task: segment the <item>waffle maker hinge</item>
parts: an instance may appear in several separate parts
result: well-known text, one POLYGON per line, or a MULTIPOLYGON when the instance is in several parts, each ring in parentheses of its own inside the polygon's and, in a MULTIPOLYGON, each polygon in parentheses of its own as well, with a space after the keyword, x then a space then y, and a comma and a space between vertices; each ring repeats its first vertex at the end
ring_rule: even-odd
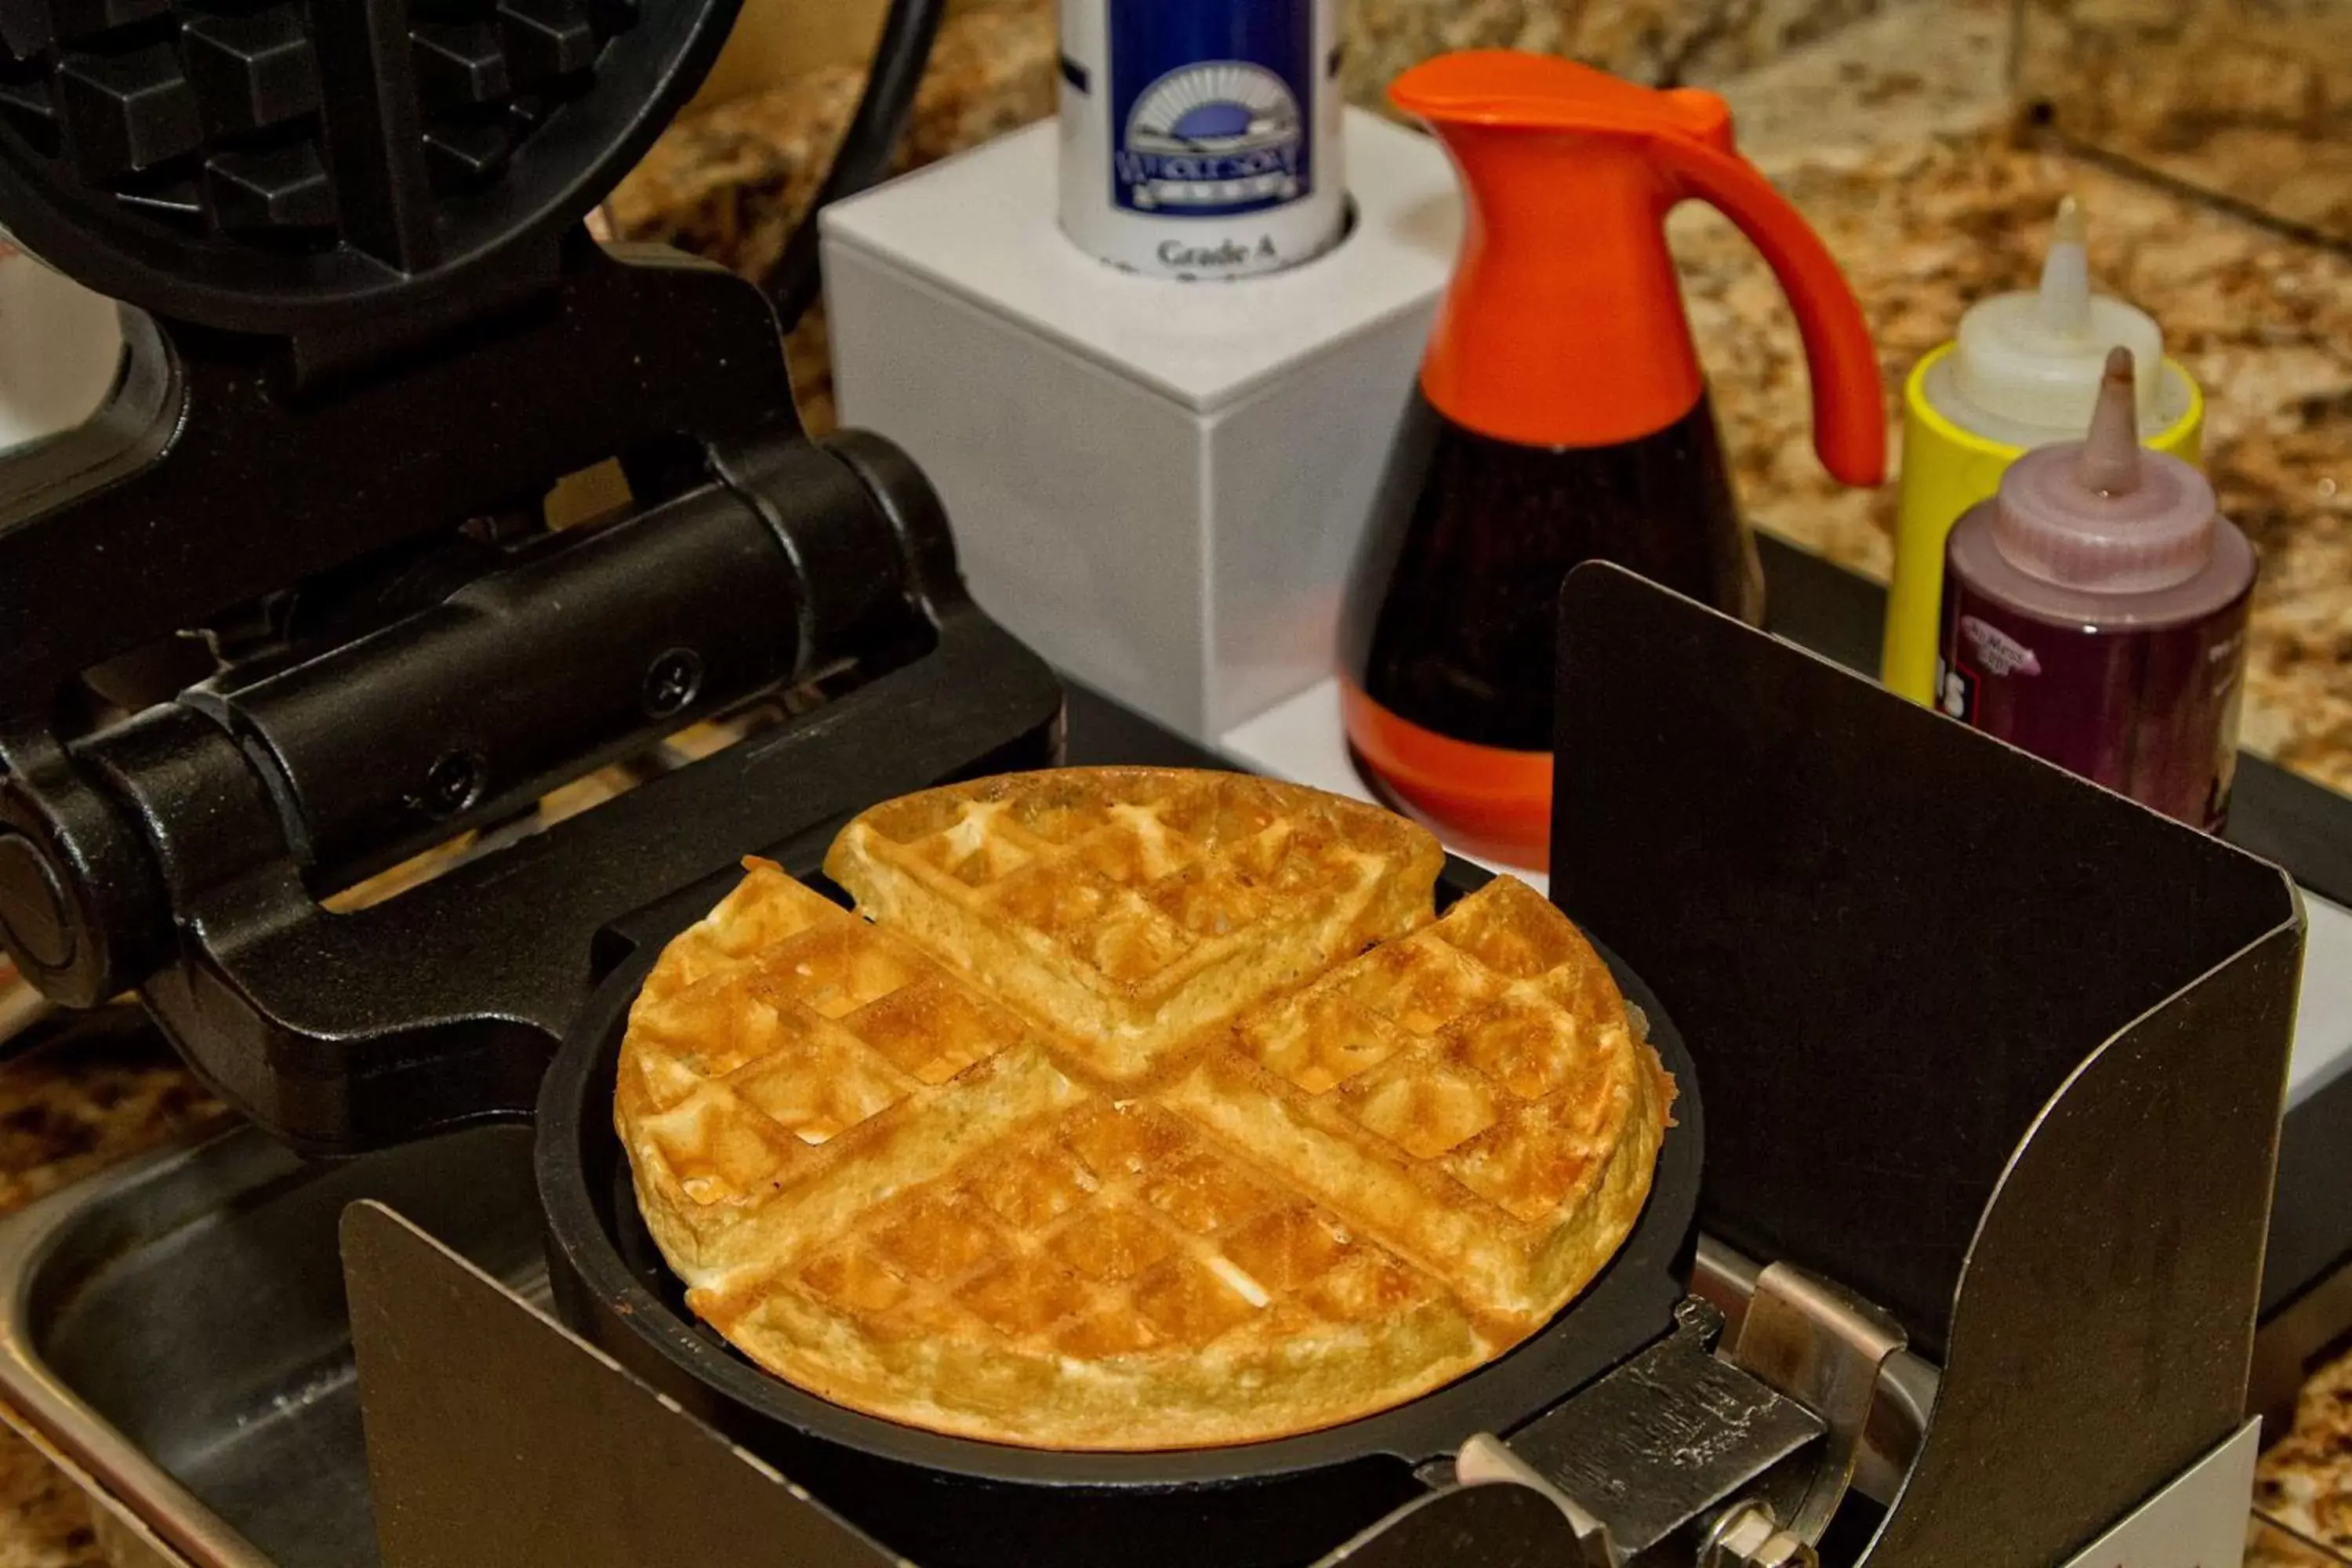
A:
MULTIPOLYGON (((912 467, 868 437, 822 448, 800 437, 764 305, 738 279, 701 268, 621 261, 573 245, 553 296, 434 357, 311 399, 291 391, 289 363, 265 342, 142 321, 123 392, 64 484, 19 481, 0 533, 0 595, 24 632, 0 649, 0 929, 22 969, 54 997, 86 1006, 135 986, 198 1068, 274 1131, 310 1149, 362 1147, 488 1108, 524 1109, 549 1043, 582 992, 593 925, 709 872, 746 842, 740 811, 699 812, 712 787, 678 790, 670 817, 642 835, 556 833, 456 890, 344 916, 324 913, 320 899, 457 834, 529 814, 541 794, 699 720, 828 675, 851 680, 920 661, 964 607, 937 507, 912 467), (562 474, 608 453, 624 456, 635 499, 623 510, 555 534, 537 525, 540 498, 562 474)), ((1012 644, 968 626, 1003 661, 1012 644)))
MULTIPOLYGON (((126 366, 113 398, 83 428, 0 465, 0 938, 27 977, 57 1001, 88 1007, 135 987, 196 1069, 267 1129, 306 1152, 349 1152, 485 1115, 522 1114, 553 1042, 595 979, 591 952, 607 922, 852 805, 799 761, 808 731, 877 762, 866 786, 919 787, 977 759, 1044 761, 1054 742, 1059 692, 1045 668, 969 605, 935 496, 909 462, 874 437, 803 438, 772 309, 750 283, 667 250, 597 247, 579 221, 692 90, 733 18, 730 0, 557 5, 546 27, 485 31, 467 47, 508 51, 468 79, 490 98, 453 104, 435 29, 391 1, 270 13, 280 37, 242 79, 199 73, 156 87, 159 120, 126 98, 121 146, 97 136, 107 107, 77 96, 63 139, 0 115, 0 223, 47 259, 125 302, 126 366), (529 815, 541 795, 706 718, 790 693, 797 710, 816 680, 829 706, 381 905, 331 915, 322 900, 440 841, 529 815), (629 503, 589 523, 552 531, 542 503, 559 479, 614 458, 628 479, 629 503), (293 183, 254 207, 247 185, 273 170, 293 183), (887 686, 896 715, 855 700, 887 686)), ((0 37, 27 92, 68 92, 89 50, 140 48, 157 71, 215 46, 213 11, 138 6, 101 38, 87 17, 0 37)))

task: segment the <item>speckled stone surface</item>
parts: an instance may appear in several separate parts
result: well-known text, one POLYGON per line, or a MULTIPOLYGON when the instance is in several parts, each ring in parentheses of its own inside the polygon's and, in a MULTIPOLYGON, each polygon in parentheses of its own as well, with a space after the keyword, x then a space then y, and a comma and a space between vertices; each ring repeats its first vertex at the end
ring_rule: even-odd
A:
MULTIPOLYGON (((764 277, 781 254, 795 221, 820 183, 861 92, 861 73, 854 67, 819 68, 788 85, 733 100, 674 125, 612 196, 605 212, 615 231, 627 238, 666 243, 722 261, 749 277, 764 277)), ((1038 0, 1006 0, 959 11, 942 26, 899 160, 902 168, 924 164, 1049 114, 1055 105, 1057 44, 1053 7, 1038 0)), ((814 430, 831 427, 833 406, 822 310, 813 310, 787 343, 804 418, 814 430)))
POLYGON ((2249 1548, 2248 1568, 2295 1568, 2352 1560, 2352 1356, 2347 1356, 2307 1384, 2299 1401, 2295 1431, 2265 1454, 2258 1472, 2255 1502, 2260 1512, 2284 1529, 2259 1529, 2249 1548), (2333 1558, 2314 1548, 2324 1545, 2344 1555, 2333 1558))
MULTIPOLYGON (((0 1214, 12 1213, 42 1196, 181 1133, 193 1132, 225 1114, 153 1036, 142 1034, 111 1038, 85 1037, 39 1047, 0 1064, 0 1214)), ((105 1563, 84 1496, 16 1434, 0 1427, 0 1568, 100 1568, 105 1563)))
POLYGON ((2072 135, 2191 184, 2352 242, 2352 6, 2327 0, 2033 0, 2022 7, 2022 87, 2072 135))
POLYGON ((1349 52, 1344 76, 1352 97, 1370 102, 1401 70, 1436 53, 1469 47, 1512 47, 1570 55, 1630 78, 1660 86, 1716 83, 1881 9, 1881 0, 1347 0, 1342 12, 1349 52))

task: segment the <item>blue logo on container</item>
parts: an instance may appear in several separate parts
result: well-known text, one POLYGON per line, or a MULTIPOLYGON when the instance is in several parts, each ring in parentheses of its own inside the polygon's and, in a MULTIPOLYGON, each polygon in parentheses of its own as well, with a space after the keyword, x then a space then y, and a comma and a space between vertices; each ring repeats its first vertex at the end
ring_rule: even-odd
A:
POLYGON ((1313 7, 1307 0, 1118 0, 1111 8, 1113 201, 1126 210, 1181 216, 1223 216, 1259 211, 1293 202, 1312 191, 1309 122, 1312 108, 1313 7))

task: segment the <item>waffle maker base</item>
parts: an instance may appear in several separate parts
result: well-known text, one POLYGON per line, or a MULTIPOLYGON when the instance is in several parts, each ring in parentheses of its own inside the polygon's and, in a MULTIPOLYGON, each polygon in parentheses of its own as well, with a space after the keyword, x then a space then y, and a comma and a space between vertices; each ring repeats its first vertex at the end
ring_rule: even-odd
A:
MULTIPOLYGON (((759 1370, 689 1312, 641 1218, 611 1111, 627 1011, 664 942, 704 913, 731 882, 731 874, 666 901, 632 926, 633 952, 606 977, 542 1080, 536 1167, 558 1310, 585 1337, 887 1546, 928 1568, 1096 1568, 1111 1562, 1138 1568, 1286 1568, 1316 1560, 1417 1493, 1417 1472, 1480 1431, 1507 1436, 1665 1332, 1688 1277, 1703 1142, 1696 1075, 1685 1047, 1660 1000, 1612 952, 1601 951, 1620 987, 1649 1017, 1652 1041, 1680 1089, 1648 1203, 1619 1254, 1582 1295, 1534 1337, 1449 1385, 1385 1412, 1307 1435, 1224 1448, 1129 1454, 1068 1454, 947 1436, 853 1413, 759 1370)), ((830 828, 778 854, 790 870, 838 897, 815 873, 830 828)), ((1439 881, 1442 905, 1476 889, 1490 874, 1454 859, 1439 881)))

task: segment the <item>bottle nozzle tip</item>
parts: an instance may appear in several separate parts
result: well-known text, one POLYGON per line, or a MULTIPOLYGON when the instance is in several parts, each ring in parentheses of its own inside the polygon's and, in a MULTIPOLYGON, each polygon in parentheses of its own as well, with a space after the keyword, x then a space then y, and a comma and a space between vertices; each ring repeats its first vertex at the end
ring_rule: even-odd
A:
POLYGON ((2135 359, 2129 349, 2119 345, 2107 353, 2089 428, 2082 450, 2078 473, 2086 489, 2104 495, 2127 494, 2138 487, 2140 469, 2135 359))
POLYGON ((2070 194, 2060 202, 2040 280, 2041 307, 2045 326, 2064 337, 2080 337, 2091 329, 2091 293, 2084 242, 2084 226, 2079 205, 2070 194))
POLYGON ((2075 196, 2069 193, 2062 197, 2057 206, 2053 231, 2053 244, 2083 245, 2085 239, 2085 226, 2080 205, 2075 196))

